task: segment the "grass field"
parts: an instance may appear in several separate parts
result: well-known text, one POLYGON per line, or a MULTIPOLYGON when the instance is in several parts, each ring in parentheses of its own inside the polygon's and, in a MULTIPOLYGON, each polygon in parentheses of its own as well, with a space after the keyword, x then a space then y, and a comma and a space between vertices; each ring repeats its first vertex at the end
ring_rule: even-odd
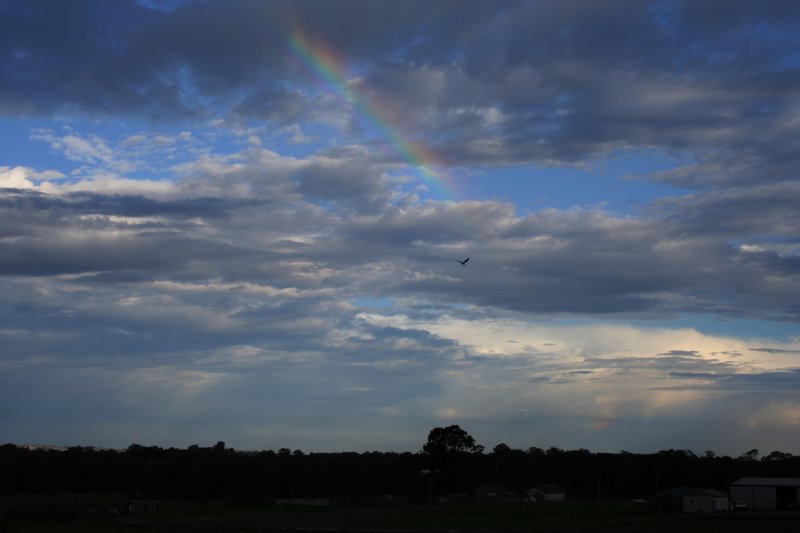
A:
POLYGON ((249 507, 183 508, 133 517, 71 522, 23 521, 5 521, 0 527, 0 533, 78 532, 101 533, 112 532, 135 533, 198 532, 232 533, 262 531, 281 532, 324 532, 343 531, 374 532, 383 531, 406 532, 577 532, 581 531, 685 533, 797 533, 800 529, 800 512, 753 513, 749 512, 722 513, 711 516, 693 515, 659 514, 640 504, 590 502, 578 503, 477 506, 380 506, 358 507, 249 507))

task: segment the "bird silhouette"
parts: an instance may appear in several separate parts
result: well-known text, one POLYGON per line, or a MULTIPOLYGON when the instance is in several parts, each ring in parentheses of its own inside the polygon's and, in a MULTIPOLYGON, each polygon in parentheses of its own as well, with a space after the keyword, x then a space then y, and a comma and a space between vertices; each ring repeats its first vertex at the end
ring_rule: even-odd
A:
POLYGON ((455 259, 456 261, 462 265, 466 265, 470 258, 468 256, 467 258, 462 261, 462 260, 455 259))

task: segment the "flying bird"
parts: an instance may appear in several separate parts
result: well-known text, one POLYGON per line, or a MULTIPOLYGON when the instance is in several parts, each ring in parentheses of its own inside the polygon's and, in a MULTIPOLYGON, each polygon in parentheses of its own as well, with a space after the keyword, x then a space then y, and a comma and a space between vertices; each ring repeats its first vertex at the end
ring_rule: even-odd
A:
POLYGON ((466 259, 462 260, 455 259, 456 261, 462 265, 466 265, 470 258, 468 256, 466 259))

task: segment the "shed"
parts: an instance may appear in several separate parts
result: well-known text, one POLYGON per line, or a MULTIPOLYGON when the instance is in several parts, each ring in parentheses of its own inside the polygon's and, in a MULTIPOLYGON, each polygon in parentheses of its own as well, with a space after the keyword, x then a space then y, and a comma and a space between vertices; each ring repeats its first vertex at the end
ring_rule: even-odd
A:
POLYGON ((714 489, 703 489, 687 487, 676 487, 661 495, 669 499, 671 509, 679 509, 685 513, 711 513, 730 510, 730 506, 728 494, 722 492, 714 489))
POLYGON ((744 477, 731 484, 731 499, 737 504, 742 503, 751 509, 761 509, 768 510, 796 508, 800 499, 800 478, 756 477, 744 477))

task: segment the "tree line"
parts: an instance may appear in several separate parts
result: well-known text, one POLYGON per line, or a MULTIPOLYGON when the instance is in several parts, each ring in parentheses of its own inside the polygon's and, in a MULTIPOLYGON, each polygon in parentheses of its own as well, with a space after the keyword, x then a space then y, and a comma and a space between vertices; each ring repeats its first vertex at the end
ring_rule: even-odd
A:
POLYGON ((0 494, 99 494, 122 493, 130 498, 262 504, 283 498, 365 499, 388 495, 410 502, 426 502, 446 496, 470 497, 481 484, 503 484, 511 491, 522 492, 536 484, 555 484, 565 489, 570 499, 590 498, 609 499, 651 498, 657 492, 679 486, 713 488, 727 492, 730 483, 744 476, 800 476, 800 456, 777 451, 761 456, 757 450, 750 450, 737 457, 719 456, 710 451, 698 455, 689 450, 663 450, 656 453, 594 453, 585 449, 563 450, 555 447, 516 449, 501 443, 488 452, 458 426, 432 429, 420 452, 368 452, 306 453, 296 450, 237 451, 220 442, 208 447, 169 448, 131 444, 125 451, 76 446, 64 450, 30 449, 12 444, 0 445, 0 494))

